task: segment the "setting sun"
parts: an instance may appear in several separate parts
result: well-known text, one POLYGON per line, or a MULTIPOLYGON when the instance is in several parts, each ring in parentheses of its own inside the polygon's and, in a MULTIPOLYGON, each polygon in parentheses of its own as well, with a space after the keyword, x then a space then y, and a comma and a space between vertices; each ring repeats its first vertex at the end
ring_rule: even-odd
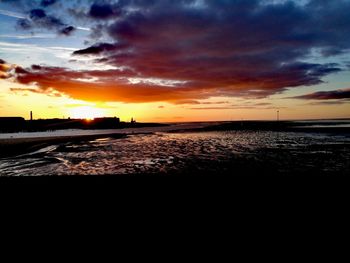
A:
POLYGON ((188 173, 202 178, 208 175, 247 178, 252 173, 260 180, 264 177, 306 177, 314 174, 318 177, 348 176, 350 172, 350 18, 350 0, 184 0, 180 1, 166 0, 0 0, 0 181, 3 177, 100 176, 164 176, 187 177, 188 173))
POLYGON ((70 117, 76 119, 81 119, 92 120, 95 118, 99 118, 104 116, 105 114, 104 110, 101 109, 88 106, 80 106, 82 107, 77 107, 70 110, 70 117))

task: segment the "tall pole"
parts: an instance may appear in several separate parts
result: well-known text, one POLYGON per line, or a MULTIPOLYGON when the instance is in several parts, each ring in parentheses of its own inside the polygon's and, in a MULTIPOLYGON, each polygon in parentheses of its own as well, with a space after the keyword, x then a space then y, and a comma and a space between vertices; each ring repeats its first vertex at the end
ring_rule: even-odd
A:
POLYGON ((279 122, 280 118, 280 111, 278 109, 277 114, 277 122, 279 122))
POLYGON ((30 120, 33 121, 33 113, 34 112, 30 111, 30 120))

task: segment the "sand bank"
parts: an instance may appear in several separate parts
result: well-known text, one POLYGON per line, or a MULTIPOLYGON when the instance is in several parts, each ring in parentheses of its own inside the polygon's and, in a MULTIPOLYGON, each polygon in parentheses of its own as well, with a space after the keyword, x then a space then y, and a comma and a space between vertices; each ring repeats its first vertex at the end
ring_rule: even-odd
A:
POLYGON ((26 138, 4 139, 0 139, 0 158, 14 156, 21 154, 32 152, 53 144, 58 144, 63 143, 74 142, 87 141, 110 137, 117 138, 122 138, 126 136, 125 134, 93 134, 95 135, 71 136, 47 137, 37 138, 26 138))
POLYGON ((123 138, 128 135, 147 134, 162 132, 167 132, 197 128, 202 128, 207 126, 210 124, 198 123, 189 123, 185 124, 179 124, 160 127, 137 128, 133 128, 113 130, 66 130, 47 132, 21 133, 14 133, 0 134, 0 158, 9 157, 31 152, 45 147, 50 145, 64 143, 73 142, 88 141, 105 138, 123 138))

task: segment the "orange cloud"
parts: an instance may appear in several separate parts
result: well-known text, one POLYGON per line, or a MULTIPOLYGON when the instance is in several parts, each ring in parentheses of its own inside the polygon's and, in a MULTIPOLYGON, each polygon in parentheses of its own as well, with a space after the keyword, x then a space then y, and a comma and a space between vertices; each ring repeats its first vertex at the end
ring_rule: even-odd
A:
MULTIPOLYGON (((198 100, 207 99, 211 97, 228 97, 233 96, 240 97, 261 98, 284 91, 286 86, 295 87, 300 85, 305 79, 305 75, 301 79, 295 77, 299 74, 300 78, 306 68, 313 74, 310 78, 305 81, 318 82, 317 78, 324 73, 324 67, 311 66, 302 64, 285 69, 280 72, 258 76, 253 77, 241 76, 238 72, 236 77, 225 77, 217 71, 217 75, 206 72, 200 73, 200 69, 196 69, 191 73, 187 73, 189 81, 174 75, 173 78, 166 78, 169 74, 160 72, 157 68, 150 76, 158 76, 155 78, 148 78, 139 76, 135 79, 135 71, 129 69, 95 70, 88 70, 82 71, 56 67, 46 67, 34 65, 30 68, 23 68, 19 66, 13 66, 14 70, 9 73, 7 64, 2 64, 2 71, 5 78, 12 77, 18 82, 25 85, 37 85, 38 90, 24 90, 38 93, 39 92, 56 96, 63 93, 75 99, 96 102, 124 102, 128 103, 149 102, 168 102, 176 104, 199 104, 198 100)), ((329 71, 336 71, 336 69, 330 68, 329 71)), ((221 105, 227 102, 220 102, 221 105)))

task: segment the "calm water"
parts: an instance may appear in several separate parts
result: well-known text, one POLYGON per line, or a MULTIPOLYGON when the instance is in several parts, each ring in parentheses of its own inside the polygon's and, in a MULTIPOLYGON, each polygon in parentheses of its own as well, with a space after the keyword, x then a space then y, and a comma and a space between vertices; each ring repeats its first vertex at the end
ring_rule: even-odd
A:
POLYGON ((158 173, 179 174, 183 172, 201 173, 208 172, 225 172, 234 175, 237 170, 243 171, 246 169, 284 172, 289 171, 332 171, 345 173, 350 170, 350 138, 345 136, 335 136, 299 133, 255 132, 209 132, 207 133, 161 133, 150 135, 135 135, 122 139, 107 138, 83 143, 69 143, 51 146, 30 154, 0 160, 0 176, 17 176, 22 174, 38 176, 43 175, 80 175, 158 173))

